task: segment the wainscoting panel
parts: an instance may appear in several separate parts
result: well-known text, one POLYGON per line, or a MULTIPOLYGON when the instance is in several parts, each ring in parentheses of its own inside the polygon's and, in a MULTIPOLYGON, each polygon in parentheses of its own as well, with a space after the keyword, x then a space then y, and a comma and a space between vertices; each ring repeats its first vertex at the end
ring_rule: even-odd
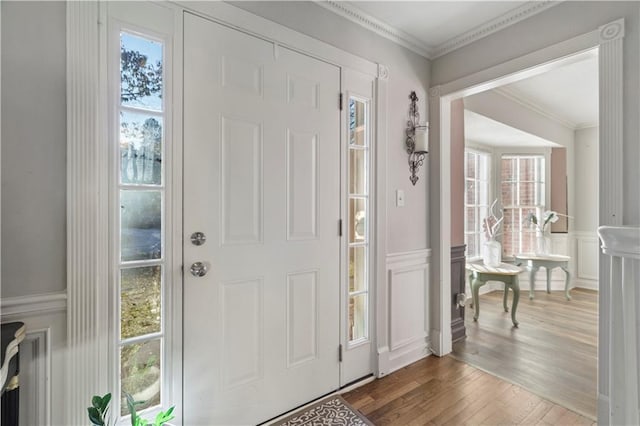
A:
MULTIPOLYGON (((66 292, 9 298, 3 298, 0 302, 1 315, 0 321, 4 323, 17 321, 24 322, 26 327, 26 336, 20 346, 20 406, 19 421, 21 426, 38 425, 65 424, 64 410, 66 394, 65 388, 66 316, 66 292)), ((90 402, 89 394, 86 402, 90 402)))
POLYGON ((430 353, 428 336, 429 324, 429 268, 430 250, 419 250, 410 252, 387 255, 386 263, 387 277, 387 284, 384 296, 387 302, 388 314, 387 346, 379 348, 379 377, 392 372, 426 356, 430 353))
POLYGON ((600 245, 596 232, 575 232, 575 248, 576 270, 574 282, 575 286, 597 290, 598 288, 598 272, 600 245))

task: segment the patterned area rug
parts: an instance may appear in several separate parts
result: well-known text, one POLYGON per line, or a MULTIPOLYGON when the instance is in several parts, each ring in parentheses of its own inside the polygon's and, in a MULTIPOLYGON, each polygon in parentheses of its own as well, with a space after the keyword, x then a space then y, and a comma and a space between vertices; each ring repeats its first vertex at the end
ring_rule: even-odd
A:
POLYGON ((359 412, 345 401, 340 395, 335 395, 323 399, 302 411, 294 414, 280 421, 273 424, 272 426, 372 426, 374 425, 359 412))

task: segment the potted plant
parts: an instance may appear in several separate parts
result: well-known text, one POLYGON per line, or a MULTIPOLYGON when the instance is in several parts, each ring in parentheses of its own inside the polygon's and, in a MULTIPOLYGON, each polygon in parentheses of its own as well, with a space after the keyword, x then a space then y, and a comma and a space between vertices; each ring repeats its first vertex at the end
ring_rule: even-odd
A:
MULTIPOLYGON (((98 395, 93 396, 91 402, 92 406, 87 408, 89 419, 93 425, 100 426, 109 426, 109 424, 115 425, 115 420, 112 424, 109 413, 109 407, 111 400, 111 393, 108 393, 101 397, 98 395)), ((125 393, 129 412, 131 416, 131 426, 161 426, 175 417, 173 414, 174 406, 165 411, 160 411, 152 422, 145 419, 137 415, 135 406, 141 403, 134 401, 129 393, 125 393)))

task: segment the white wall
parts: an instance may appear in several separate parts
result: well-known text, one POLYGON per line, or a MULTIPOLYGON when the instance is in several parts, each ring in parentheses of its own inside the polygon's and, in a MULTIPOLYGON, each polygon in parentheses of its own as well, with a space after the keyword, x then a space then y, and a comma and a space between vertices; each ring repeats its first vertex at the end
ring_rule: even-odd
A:
POLYGON ((625 18, 624 58, 624 137, 624 177, 625 185, 623 191, 624 204, 623 217, 623 224, 640 224, 640 192, 637 188, 637 183, 640 179, 640 170, 637 166, 640 160, 639 128, 640 102, 639 90, 640 76, 640 38, 638 37, 640 20, 640 2, 572 1, 559 4, 532 17, 434 60, 432 64, 431 82, 433 86, 453 81, 465 76, 582 34, 592 31, 600 26, 621 18, 625 18))
POLYGON ((66 169, 66 106, 65 102, 66 80, 66 11, 64 2, 1 2, 2 12, 2 156, 2 294, 3 298, 61 291, 66 288, 66 169))

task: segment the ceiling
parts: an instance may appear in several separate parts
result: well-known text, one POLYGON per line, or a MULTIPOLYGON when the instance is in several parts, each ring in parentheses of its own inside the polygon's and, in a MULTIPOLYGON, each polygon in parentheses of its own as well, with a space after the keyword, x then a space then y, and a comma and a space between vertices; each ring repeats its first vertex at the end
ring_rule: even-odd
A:
POLYGON ((598 55, 596 49, 582 54, 574 62, 539 75, 501 87, 496 91, 520 101, 530 108, 559 122, 569 128, 576 129, 596 126, 598 122, 599 111, 598 86, 598 55))
POLYGON ((560 145, 486 117, 469 110, 464 110, 465 139, 469 141, 492 147, 559 147, 560 145))
POLYGON ((316 0, 317 4, 430 59, 440 56, 536 14, 557 4, 557 0, 502 1, 360 1, 316 0))
POLYGON ((526 3, 526 1, 349 1, 348 4, 412 36, 428 47, 433 49, 455 37, 508 12, 526 3))

